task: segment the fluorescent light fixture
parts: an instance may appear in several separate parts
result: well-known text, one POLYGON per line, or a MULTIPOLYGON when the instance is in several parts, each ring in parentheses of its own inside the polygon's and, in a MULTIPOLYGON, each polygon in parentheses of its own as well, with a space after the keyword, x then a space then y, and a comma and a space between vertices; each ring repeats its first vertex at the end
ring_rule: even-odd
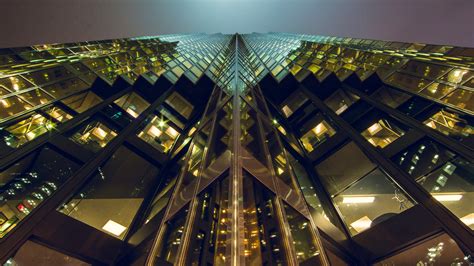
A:
POLYGON ((375 198, 376 197, 370 196, 344 196, 343 199, 342 203, 348 203, 346 204, 355 203, 370 203, 374 202, 375 198))
POLYGON ((159 137, 162 133, 162 131, 158 129, 158 128, 153 125, 152 125, 148 131, 147 133, 153 137, 159 137))
POLYGON ((372 221, 366 216, 363 217, 350 224, 352 228, 358 232, 358 233, 363 231, 369 228, 370 228, 372 221))
POLYGON ((138 115, 133 109, 129 108, 127 108, 126 112, 130 114, 132 117, 137 118, 138 116, 138 115))
POLYGON ((441 202, 458 201, 464 196, 461 194, 432 194, 435 199, 441 202))
POLYGON ((474 224, 474 213, 471 213, 461 218, 459 219, 468 226, 470 226, 474 224))
POLYGON ((109 221, 101 228, 104 230, 116 236, 120 236, 127 228, 118 223, 111 220, 107 220, 109 221))

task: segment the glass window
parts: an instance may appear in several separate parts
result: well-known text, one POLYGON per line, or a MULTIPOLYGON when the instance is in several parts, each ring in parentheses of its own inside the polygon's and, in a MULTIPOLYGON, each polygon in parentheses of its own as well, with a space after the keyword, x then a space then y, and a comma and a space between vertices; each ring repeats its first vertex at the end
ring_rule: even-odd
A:
POLYGON ((81 266, 87 266, 92 264, 90 264, 73 257, 71 257, 65 254, 47 247, 34 242, 28 239, 15 254, 14 256, 5 262, 4 266, 39 265, 37 266, 46 265, 58 265, 81 266))
POLYGON ((120 239, 123 239, 144 199, 150 189, 150 185, 158 173, 158 168, 153 165, 127 148, 123 146, 118 149, 104 165, 98 168, 96 172, 84 186, 66 203, 59 208, 59 211, 71 217, 89 225, 97 229, 120 239))
POLYGON ((300 263, 305 261, 312 257, 319 256, 320 252, 314 240, 313 235, 310 228, 311 224, 305 217, 290 206, 283 202, 284 208, 290 229, 291 235, 292 236, 297 258, 300 263))
POLYGON ((341 114, 353 104, 359 100, 359 97, 351 93, 341 89, 338 89, 329 97, 324 101, 327 106, 337 114, 339 115, 341 114))
POLYGON ((72 75, 72 72, 63 67, 53 67, 55 68, 51 68, 30 73, 24 75, 24 77, 30 81, 31 82, 39 86, 49 82, 58 81, 72 75))
POLYGON ((288 99, 282 104, 282 108, 281 109, 284 114, 287 118, 289 117, 300 107, 308 100, 304 94, 300 91, 296 91, 288 97, 288 99))
POLYGON ((8 126, 4 128, 0 129, 0 136, 2 136, 2 141, 8 146, 12 148, 17 148, 34 139, 48 132, 53 130, 56 126, 56 124, 50 120, 49 120, 40 114, 34 112, 31 116, 14 124, 8 126))
POLYGON ((474 129, 473 122, 471 117, 461 115, 457 113, 449 111, 446 109, 442 109, 423 122, 425 125, 438 131, 457 140, 464 141, 465 144, 469 145, 470 143, 474 143, 473 134, 474 136, 474 129))
POLYGON ((429 81, 425 79, 412 76, 407 74, 396 72, 391 75, 391 76, 387 78, 386 82, 397 87, 413 92, 418 92, 425 88, 429 81))
POLYGON ((79 113, 81 113, 90 109, 101 102, 102 102, 102 99, 91 91, 90 91, 78 94, 69 97, 61 101, 62 103, 75 111, 79 113))
POLYGON ((413 206, 411 201, 389 178, 378 169, 376 169, 365 176, 336 195, 334 195, 333 201, 339 210, 351 234, 355 235, 371 227, 392 217, 413 206))
POLYGON ((23 78, 19 76, 10 76, 12 77, 5 78, 1 78, 0 81, 0 88, 2 88, 10 92, 14 92, 21 91, 28 88, 32 87, 33 85, 23 78))
POLYGON ((436 82, 431 83, 426 89, 423 90, 419 93, 432 98, 439 99, 445 96, 451 92, 455 89, 455 87, 448 85, 436 82))
POLYGON ((468 110, 469 111, 474 112, 474 107, 473 92, 468 90, 461 89, 457 89, 445 98, 444 97, 444 102, 452 104, 462 109, 468 110))
POLYGON ((454 69, 448 73, 441 78, 441 80, 447 81, 453 83, 458 84, 462 83, 466 81, 470 78, 474 76, 474 72, 468 70, 462 69, 454 69))
POLYGON ((317 118, 313 128, 308 131, 301 137, 301 141, 303 146, 308 152, 312 152, 317 146, 324 142, 336 133, 335 129, 323 118, 321 114, 316 115, 317 118))
POLYGON ((131 93, 125 95, 114 101, 115 105, 116 104, 124 110, 133 117, 136 118, 147 108, 150 104, 137 94, 135 92, 131 92, 131 93))
POLYGON ((56 106, 52 106, 54 107, 50 107, 44 110, 43 111, 53 118, 60 122, 65 122, 73 118, 73 116, 60 108, 56 106))
POLYGON ((48 103, 49 102, 53 99, 50 95, 46 94, 43 90, 39 89, 34 89, 29 91, 18 95, 18 97, 35 106, 48 103))
POLYGON ((455 154, 441 145, 429 139, 423 139, 410 147, 406 150, 395 156, 392 160, 400 165, 401 168, 414 178, 422 186, 437 200, 457 216, 463 222, 472 229, 474 229, 474 205, 470 203, 474 202, 474 184, 472 178, 474 175, 474 167, 471 163, 455 154))
POLYGON ((151 115, 147 120, 146 125, 143 130, 138 133, 138 137, 150 144, 157 149, 163 153, 167 153, 173 146, 176 139, 180 134, 179 129, 175 129, 171 123, 167 120, 164 117, 160 118, 155 115, 151 115))
POLYGON ((55 97, 58 98, 77 92, 84 90, 90 87, 89 86, 89 85, 85 83, 85 82, 78 78, 73 78, 66 80, 57 82, 51 85, 43 87, 43 89, 55 97))
POLYGON ((173 218, 166 222, 166 227, 164 237, 162 241, 162 249, 159 257, 171 263, 175 263, 178 249, 181 244, 185 224, 188 211, 188 207, 185 207, 178 212, 173 218))
POLYGON ((12 97, 0 99, 0 119, 4 119, 31 108, 32 108, 32 106, 19 98, 16 96, 10 96, 12 97))
POLYGON ((79 144, 85 148, 94 152, 97 152, 104 147, 113 139, 117 136, 117 133, 102 122, 96 120, 92 120, 87 122, 82 125, 70 135, 69 139, 79 144))
POLYGON ((464 254, 454 240, 445 233, 444 233, 436 237, 421 241, 409 248, 395 255, 374 264, 377 266, 400 265, 471 265, 471 262, 468 261, 468 257, 464 254))
POLYGON ((173 92, 165 101, 165 103, 166 103, 170 106, 176 111, 184 117, 184 118, 189 119, 191 115, 194 108, 192 104, 177 92, 173 92))
POLYGON ((446 72, 450 70, 450 68, 446 66, 439 65, 427 63, 422 62, 414 60, 410 60, 407 64, 404 65, 402 69, 406 71, 417 75, 420 76, 431 79, 435 79, 446 73, 446 72))
POLYGON ((31 153, 19 161, 10 166, 6 169, 1 170, 0 175, 0 238, 4 237, 10 231, 35 208, 54 193, 79 167, 79 165, 65 157, 65 156, 46 146, 31 153))
POLYGON ((377 147, 384 148, 394 141, 402 136, 405 132, 399 127, 390 119, 381 119, 371 125, 361 133, 364 138, 368 141, 374 146, 377 147))
POLYGON ((390 88, 385 86, 382 86, 381 88, 376 91, 371 95, 373 99, 374 99, 381 102, 386 105, 393 108, 396 108, 408 100, 408 99, 412 96, 408 94, 395 89, 390 88))

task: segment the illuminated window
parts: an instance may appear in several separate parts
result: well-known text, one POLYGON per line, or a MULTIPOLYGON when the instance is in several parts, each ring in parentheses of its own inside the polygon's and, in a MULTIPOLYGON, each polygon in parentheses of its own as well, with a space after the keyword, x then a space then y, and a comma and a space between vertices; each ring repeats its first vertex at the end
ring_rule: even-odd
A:
POLYGON ((346 109, 359 100, 359 97, 351 93, 345 91, 341 89, 339 89, 336 91, 329 97, 324 101, 327 106, 337 114, 339 115, 343 113, 346 109))
POLYGON ((474 101, 472 100, 473 94, 473 92, 471 91, 466 90, 462 89, 457 89, 445 98, 444 97, 444 102, 446 102, 454 105, 462 109, 468 110, 469 111, 474 112, 474 101))
POLYGON ((60 122, 65 122, 73 118, 74 117, 60 108, 56 106, 54 106, 44 110, 46 113, 55 119, 60 122))
POLYGON ((91 91, 90 91, 78 94, 69 97, 61 101, 64 104, 75 111, 79 113, 81 113, 88 110, 103 101, 102 100, 102 99, 91 91))
POLYGON ((425 125, 438 131, 448 136, 450 136, 458 140, 466 139, 470 139, 474 132, 474 128, 469 122, 469 120, 463 119, 459 114, 445 110, 443 109, 436 113, 426 120, 424 122, 425 125))
POLYGON ((303 94, 302 92, 298 91, 289 96, 288 99, 284 103, 281 109, 285 116, 289 117, 299 108, 308 100, 303 94))
POLYGON ((464 82, 470 78, 474 76, 474 73, 470 71, 463 69, 454 69, 442 77, 441 79, 452 83, 459 84, 463 83, 464 82))
POLYGON ((404 131, 397 127, 392 123, 385 119, 380 119, 379 121, 373 124, 361 133, 363 137, 367 139, 372 145, 378 147, 383 148, 385 147, 403 135, 404 131))
POLYGON ((23 78, 19 76, 10 76, 12 77, 5 78, 1 78, 0 81, 0 88, 4 88, 6 90, 10 92, 14 92, 21 91, 28 88, 32 87, 33 85, 23 78))
POLYGON ((16 96, 11 96, 11 97, 0 99, 0 119, 4 119, 31 108, 32 108, 32 106, 19 98, 16 96))
POLYGON ((150 122, 146 126, 138 135, 138 137, 150 144, 157 149, 166 154, 172 147, 176 139, 180 133, 164 118, 160 118, 154 115, 153 115, 150 122))
POLYGON ((189 119, 193 110, 193 105, 177 92, 173 92, 165 101, 171 107, 185 118, 189 119))
POLYGON ((123 96, 116 100, 115 99, 115 103, 133 117, 137 118, 149 105, 150 104, 137 94, 133 92, 123 96))
POLYGON ((452 86, 447 85, 435 82, 431 84, 425 89, 420 92, 422 94, 432 98, 439 99, 445 96, 454 90, 455 88, 452 86))
POLYGON ((78 130, 70 136, 71 140, 94 152, 98 151, 104 147, 113 139, 117 136, 117 133, 108 127, 104 124, 98 121, 89 121, 78 130))
POLYGON ((4 131, 2 141, 8 146, 13 148, 17 148, 26 143, 44 134, 49 131, 52 131, 57 125, 40 114, 35 113, 29 117, 14 124, 6 127, 0 130, 0 132, 4 131))
POLYGON ((308 152, 312 152, 319 144, 325 141, 336 133, 336 131, 325 121, 323 120, 318 123, 317 123, 315 127, 310 130, 301 137, 301 141, 303 145, 308 152))

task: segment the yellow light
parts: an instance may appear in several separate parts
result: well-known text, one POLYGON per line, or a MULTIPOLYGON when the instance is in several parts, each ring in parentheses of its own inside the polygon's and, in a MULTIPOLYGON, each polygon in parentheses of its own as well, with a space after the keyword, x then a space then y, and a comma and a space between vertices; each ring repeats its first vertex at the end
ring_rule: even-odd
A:
POLYGON ((435 199, 441 202, 459 201, 464 196, 460 194, 432 194, 435 199))
POLYGON ((280 174, 284 173, 284 170, 279 167, 277 167, 277 168, 278 175, 282 175, 280 174))
POLYGON ((366 216, 363 217, 350 224, 357 232, 361 232, 367 229, 368 228, 370 228, 372 221, 366 216))
POLYGON ((4 99, 0 100, 0 101, 5 108, 9 108, 11 106, 8 100, 7 99, 4 99))
POLYGON ((158 124, 159 127, 164 127, 166 124, 164 120, 160 120, 158 124))
POLYGON ((147 132, 147 134, 151 135, 153 137, 159 137, 162 133, 162 131, 157 128, 153 124, 147 132))
POLYGON ((31 131, 27 133, 26 132, 27 139, 30 140, 34 139, 36 136, 37 135, 33 132, 31 131))
POLYGON ((345 196, 343 197, 343 201, 342 203, 350 204, 353 203, 373 203, 375 199, 375 197, 371 196, 345 196))
POLYGON ((96 127, 92 132, 93 136, 94 135, 101 140, 102 140, 107 136, 107 132, 100 127, 96 127))
POLYGON ((104 230, 116 236, 119 236, 128 228, 114 221, 110 220, 108 220, 108 222, 101 228, 104 230))
POLYGON ((179 133, 172 127, 168 127, 168 129, 166 131, 167 134, 174 139, 175 138, 177 137, 179 133))
POLYGON ((374 124, 367 129, 371 135, 373 135, 380 131, 382 128, 379 123, 376 123, 374 124))
POLYGON ((323 123, 322 122, 317 125, 317 126, 313 128, 313 132, 318 136, 319 136, 325 132, 327 131, 327 129, 323 123))
POLYGON ((474 224, 474 213, 471 213, 461 218, 461 221, 468 226, 470 226, 474 224))
POLYGON ((133 109, 129 108, 127 108, 126 112, 130 114, 131 116, 135 118, 139 116, 138 115, 133 109))

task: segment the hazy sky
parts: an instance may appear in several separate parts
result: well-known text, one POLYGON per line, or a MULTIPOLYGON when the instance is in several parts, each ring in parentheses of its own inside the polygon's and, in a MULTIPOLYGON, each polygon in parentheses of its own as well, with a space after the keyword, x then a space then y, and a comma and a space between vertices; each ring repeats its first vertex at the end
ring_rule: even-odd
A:
POLYGON ((0 0, 1 19, 0 34, 0 47, 22 46, 32 44, 103 39, 172 33, 205 32, 241 33, 274 31, 339 36, 457 45, 474 47, 474 0, 285 0, 96 0, 0 0))

